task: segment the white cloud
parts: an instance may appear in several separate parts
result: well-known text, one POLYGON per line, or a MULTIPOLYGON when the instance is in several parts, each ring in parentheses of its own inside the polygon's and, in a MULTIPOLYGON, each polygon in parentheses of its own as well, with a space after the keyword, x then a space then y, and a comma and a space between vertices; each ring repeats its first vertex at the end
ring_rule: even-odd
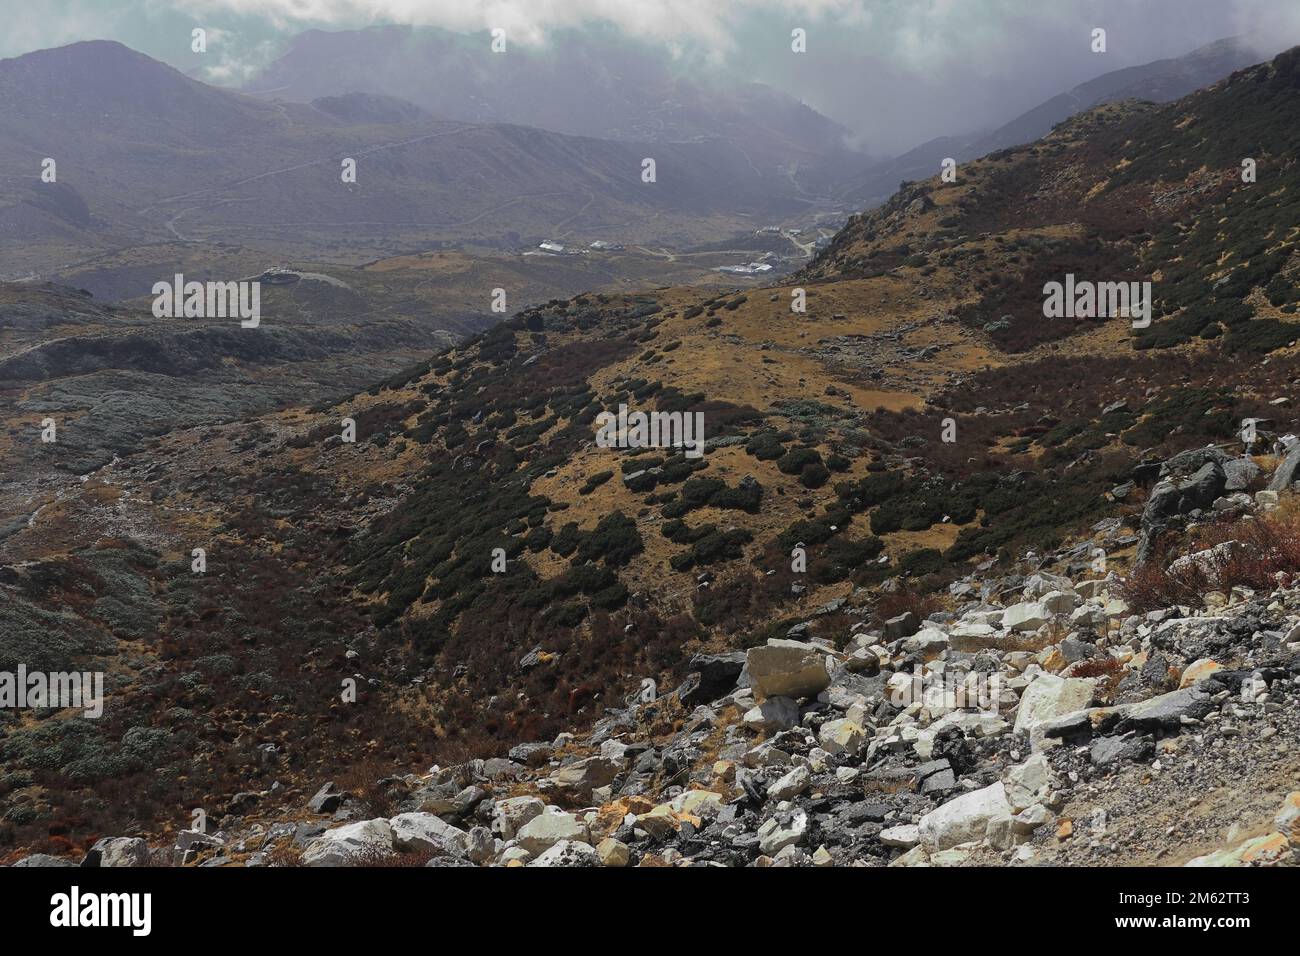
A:
POLYGON ((206 28, 208 35, 208 50, 197 70, 198 78, 217 85, 240 86, 253 77, 274 58, 279 48, 274 41, 248 42, 237 33, 217 28, 206 28))
POLYGON ((841 31, 859 31, 883 54, 893 50, 905 59, 939 56, 981 32, 979 22, 992 24, 1010 14, 1030 12, 1040 5, 1038 0, 174 0, 175 6, 198 15, 216 11, 267 18, 284 29, 318 24, 342 27, 385 22, 440 27, 465 33, 504 28, 510 40, 529 45, 544 44, 552 31, 600 25, 611 26, 633 37, 720 57, 734 50, 747 26, 761 21, 786 33, 790 28, 825 26, 841 31))

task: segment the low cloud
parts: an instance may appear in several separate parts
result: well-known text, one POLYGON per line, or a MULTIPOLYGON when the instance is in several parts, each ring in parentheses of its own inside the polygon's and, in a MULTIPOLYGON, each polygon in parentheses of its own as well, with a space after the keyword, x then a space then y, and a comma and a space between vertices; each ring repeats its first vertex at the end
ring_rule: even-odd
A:
POLYGON ((510 44, 563 54, 563 38, 575 31, 661 47, 686 75, 701 67, 723 68, 737 81, 761 81, 790 94, 854 131, 857 142, 876 153, 897 153, 935 136, 961 136, 991 127, 1101 73, 1177 55, 1226 36, 1252 34, 1261 60, 1300 40, 1300 5, 1294 0, 771 0, 287 0, 48 0, 12 10, 0 41, 0 56, 96 37, 114 38, 220 85, 241 85, 297 32, 311 28, 339 30, 386 24, 428 26, 484 36, 493 28, 505 29, 510 44), (188 53, 188 31, 196 25, 229 33, 201 59, 188 53), (1108 53, 1099 57, 1088 48, 1092 28, 1108 30, 1108 53), (795 56, 790 49, 790 31, 797 26, 807 30, 807 53, 795 56))

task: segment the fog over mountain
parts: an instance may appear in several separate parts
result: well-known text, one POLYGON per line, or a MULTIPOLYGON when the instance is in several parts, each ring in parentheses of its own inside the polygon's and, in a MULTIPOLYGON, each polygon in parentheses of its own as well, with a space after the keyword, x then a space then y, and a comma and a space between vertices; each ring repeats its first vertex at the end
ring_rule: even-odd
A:
MULTIPOLYGON (((877 157, 894 156, 937 136, 966 136, 996 127, 1052 97, 1104 73, 1186 53, 1220 39, 1265 28, 1256 51, 1261 60, 1300 40, 1300 8, 1289 0, 1089 0, 1085 3, 1043 3, 1036 0, 965 0, 961 3, 909 0, 756 0, 745 5, 716 0, 679 0, 650 4, 580 0, 559 4, 506 0, 489 4, 451 0, 317 0, 128 0, 91 4, 74 0, 53 0, 12 10, 0 43, 0 57, 90 37, 112 38, 219 85, 242 86, 293 50, 303 30, 348 31, 373 26, 429 27, 469 36, 485 49, 491 28, 504 29, 510 44, 551 60, 557 73, 567 75, 571 95, 594 47, 605 47, 604 61, 625 66, 630 79, 646 67, 696 81, 705 73, 722 69, 735 87, 756 81, 781 91, 849 129, 861 147, 877 157), (1104 55, 1091 52, 1087 37, 1094 26, 1109 30, 1109 49, 1104 55), (191 53, 190 32, 195 25, 210 30, 207 53, 191 53), (790 30, 807 30, 807 53, 791 53, 790 30)), ((405 85, 419 88, 421 77, 410 76, 405 85)), ((401 60, 376 67, 380 76, 401 60)))

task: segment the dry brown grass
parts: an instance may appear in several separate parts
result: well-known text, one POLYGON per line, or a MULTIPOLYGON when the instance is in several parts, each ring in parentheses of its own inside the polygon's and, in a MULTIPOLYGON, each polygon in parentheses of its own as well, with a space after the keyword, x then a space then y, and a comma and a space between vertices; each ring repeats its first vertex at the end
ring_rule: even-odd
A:
POLYGON ((267 866, 278 867, 300 867, 304 866, 302 859, 304 848, 298 845, 291 840, 287 839, 274 845, 266 851, 267 866))
POLYGON ((350 861, 348 865, 363 868, 401 868, 424 867, 437 855, 434 850, 426 848, 403 852, 388 851, 375 848, 371 848, 360 853, 350 861))

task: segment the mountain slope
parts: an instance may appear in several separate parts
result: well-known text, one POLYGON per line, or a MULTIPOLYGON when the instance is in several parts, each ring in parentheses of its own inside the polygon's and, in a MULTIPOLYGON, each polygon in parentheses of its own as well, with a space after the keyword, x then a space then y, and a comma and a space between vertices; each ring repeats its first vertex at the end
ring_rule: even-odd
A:
POLYGON ((797 186, 777 169, 758 170, 744 154, 725 142, 639 144, 567 136, 527 127, 433 120, 392 101, 345 99, 316 104, 275 103, 206 86, 118 44, 95 41, 0 61, 0 163, 13 172, 0 213, 0 241, 9 278, 66 265, 98 250, 172 238, 272 246, 281 254, 309 256, 341 245, 398 252, 428 247, 437 239, 503 244, 537 241, 562 228, 620 241, 664 238, 712 240, 749 225, 749 216, 778 217, 808 207, 797 186), (58 183, 40 183, 41 162, 46 156, 58 162, 58 183), (642 182, 642 162, 648 155, 657 162, 657 181, 642 182), (342 159, 357 160, 356 183, 342 181, 342 159))
MULTIPOLYGON (((337 765, 366 772, 368 812, 407 800, 472 829, 522 769, 470 757, 556 760, 546 798, 621 820, 693 787, 719 786, 740 827, 725 851, 699 845, 660 813, 626 835, 641 853, 664 847, 741 865, 784 852, 771 833, 845 834, 836 862, 895 860, 920 838, 884 843, 878 824, 914 825, 959 792, 996 787, 1013 764, 1049 750, 1055 774, 1117 779, 1103 802, 1115 813, 1130 800, 1156 749, 1176 771, 1143 794, 1157 820, 1181 812, 1196 781, 1178 755, 1201 753, 1234 794, 1205 811, 1215 822, 1237 805, 1263 819, 1261 793, 1294 780, 1262 729, 1286 734, 1294 693, 1290 632, 1295 574, 1295 453, 1280 460, 1263 445, 1297 426, 1289 392, 1300 375, 1295 199, 1299 194, 1300 48, 1172 104, 1109 104, 1071 119, 1041 141, 965 164, 956 183, 914 183, 881 208, 855 217, 805 273, 772 288, 715 294, 685 287, 549 301, 332 406, 165 434, 144 454, 113 463, 7 539, 0 578, 16 597, 10 655, 41 639, 43 614, 88 646, 54 645, 49 654, 133 660, 111 711, 91 731, 19 727, 4 741, 5 755, 27 774, 6 805, 39 808, 14 833, 15 846, 39 842, 41 821, 106 788, 144 780, 139 746, 157 748, 148 792, 159 807, 226 806, 233 825, 250 812, 234 795, 256 782, 268 808, 280 799, 270 780, 291 781, 298 808, 337 765), (1157 318, 1145 329, 1124 318, 1046 319, 1043 286, 1070 273, 1085 281, 1153 281, 1157 318), (707 448, 699 458, 665 447, 617 448, 597 439, 598 415, 620 408, 704 414, 707 448), (1006 674, 1011 682, 994 715, 892 699, 885 688, 924 668, 1006 674), (836 684, 757 691, 791 699, 744 717, 758 696, 735 687, 737 650, 832 656, 836 684), (97 761, 74 766, 80 791, 59 795, 67 750, 48 746, 76 732, 92 737, 97 761), (1256 558, 1173 570, 1176 554, 1250 541, 1256 558), (127 572, 152 620, 133 622, 101 600, 127 572), (791 769, 790 750, 807 755, 821 796, 770 789, 791 769), (196 714, 213 714, 230 745, 168 748, 169 732, 212 738, 196 714), (1038 741, 1015 723, 1050 693, 1038 741), (666 699, 649 710, 627 704, 648 677, 666 699), (103 586, 78 594, 77 565, 90 563, 103 586), (387 779, 433 761, 445 768, 417 782, 387 779), (1243 449, 1241 421, 1255 418, 1266 442, 1243 449), (1256 182, 1241 179, 1242 143, 1258 164, 1256 182), (203 576, 187 570, 191 548, 211 555, 203 576), (280 701, 275 691, 297 668, 306 676, 280 701), (364 693, 355 705, 337 696, 348 679, 364 693), (1225 750, 1256 755, 1249 777, 1225 750), (1180 685, 1218 667, 1211 689, 1180 685), (820 647, 781 651, 773 637, 820 647), (356 442, 341 438, 345 417, 357 423, 356 442), (558 734, 593 730, 580 747, 558 734), (101 545, 124 534, 147 546, 101 545), (808 311, 789 307, 802 288, 808 311)), ((1050 849, 1063 802, 1039 794, 972 835, 1010 852, 1025 825, 1050 849)), ((88 810, 75 839, 120 823, 111 802, 88 810)), ((1201 852, 1212 837, 1188 830, 1175 857, 1201 852)), ((931 860, 989 862, 987 845, 931 860)), ((1156 850, 1132 843, 1116 858, 1151 861, 1156 850)), ((929 841, 924 860, 967 840, 929 841)), ((1069 844, 1052 851, 1079 863, 1088 853, 1069 844)), ((1086 789, 1070 813, 1091 813, 1086 789)))
POLYGON ((966 138, 943 137, 925 143, 870 170, 865 181, 852 191, 852 199, 870 205, 883 201, 897 189, 899 182, 930 178, 948 156, 962 162, 1045 137, 1055 125, 1079 113, 1104 104, 1129 99, 1163 102, 1176 100, 1257 61, 1257 46, 1243 38, 1225 38, 1181 56, 1106 73, 1052 98, 990 132, 966 138))
POLYGON ((559 33, 541 50, 514 43, 502 54, 492 53, 488 36, 469 36, 438 29, 386 26, 354 31, 307 31, 295 37, 284 54, 244 86, 248 90, 299 102, 357 91, 395 96, 412 101, 438 117, 476 123, 502 123, 533 126, 568 134, 631 142, 675 143, 715 141, 743 151, 766 175, 779 164, 800 166, 799 179, 812 191, 823 185, 839 163, 852 159, 843 145, 847 131, 803 104, 764 85, 727 83, 698 69, 688 72, 665 62, 664 57, 622 38, 559 33))

